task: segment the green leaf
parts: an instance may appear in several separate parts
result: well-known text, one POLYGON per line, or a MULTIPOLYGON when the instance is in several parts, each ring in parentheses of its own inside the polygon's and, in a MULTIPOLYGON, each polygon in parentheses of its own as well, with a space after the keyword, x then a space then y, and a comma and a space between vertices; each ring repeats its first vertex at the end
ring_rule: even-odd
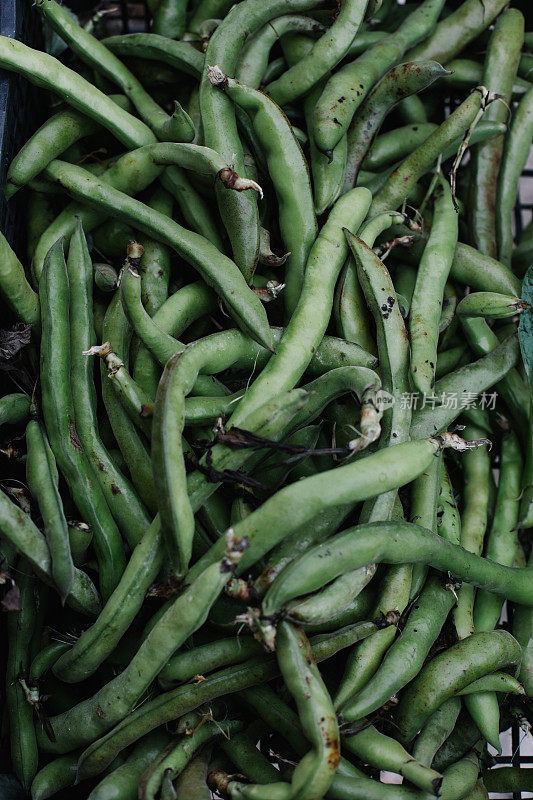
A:
POLYGON ((521 314, 519 326, 519 338, 522 355, 525 368, 528 378, 531 392, 533 393, 533 265, 529 267, 522 285, 522 299, 530 304, 529 308, 521 314))

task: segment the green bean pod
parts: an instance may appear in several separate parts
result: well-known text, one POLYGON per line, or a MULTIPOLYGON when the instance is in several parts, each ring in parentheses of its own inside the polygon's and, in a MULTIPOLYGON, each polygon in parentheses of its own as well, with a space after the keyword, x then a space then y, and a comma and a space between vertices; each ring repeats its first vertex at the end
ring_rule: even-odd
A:
POLYGON ((318 148, 325 153, 332 150, 347 130, 353 117, 369 92, 391 68, 400 61, 405 51, 427 35, 434 26, 443 7, 443 0, 425 0, 416 10, 411 13, 395 32, 369 48, 354 61, 342 67, 330 77, 316 107, 313 119, 312 134, 318 148))
POLYGON ((56 463, 44 431, 37 420, 31 420, 28 424, 26 430, 27 454, 26 473, 29 489, 37 501, 43 522, 47 542, 52 562, 52 574, 63 603, 72 590, 74 575, 74 566, 70 549, 68 529, 58 486, 58 475, 56 463))
MULTIPOLYGON (((140 265, 142 285, 142 293, 143 305, 152 317, 168 296, 168 291, 171 255, 168 247, 150 238, 142 238, 140 242, 144 250, 140 265)), ((155 189, 148 205, 169 217, 172 217, 173 203, 172 197, 164 189, 155 189)))
POLYGON ((451 733, 456 723, 461 707, 461 702, 458 697, 452 696, 434 711, 425 724, 415 741, 412 751, 413 757, 426 766, 430 766, 437 751, 451 733))
POLYGON ((241 663, 261 653, 261 646, 256 640, 249 637, 244 638, 231 638, 218 640, 184 651, 173 656, 159 674, 159 679, 165 686, 188 681, 196 675, 204 675, 226 665, 241 663))
POLYGON ((52 742, 48 738, 42 729, 39 734, 40 746, 50 752, 61 753, 94 740, 130 714, 141 696, 176 649, 196 630, 204 623, 208 612, 227 580, 228 566, 233 555, 213 564, 180 596, 176 599, 143 642, 127 668, 90 698, 79 703, 69 710, 49 720, 56 739, 52 742))
POLYGON ((501 793, 522 792, 527 792, 531 791, 532 784, 531 777, 527 769, 523 768, 502 766, 498 768, 483 771, 483 782, 486 789, 491 792, 501 793))
POLYGON ((507 296, 491 292, 475 292, 468 295, 460 301, 455 312, 460 316, 485 317, 500 319, 515 316, 528 308, 528 305, 524 301, 517 297, 507 296))
MULTIPOLYGON (((187 800, 193 796, 196 800, 211 800, 211 793, 207 783, 207 779, 210 757, 209 747, 193 758, 181 774, 175 784, 176 800, 187 800)), ((223 744, 226 745, 225 752, 229 755, 228 750, 232 742, 236 742, 242 734, 238 734, 223 744)), ((254 745, 253 748, 258 757, 262 756, 254 745)))
MULTIPOLYGON (((522 468, 522 461, 520 449, 516 436, 511 432, 502 439, 500 471, 497 498, 491 526, 486 543, 485 556, 501 564, 513 565, 517 550, 517 528, 522 468)), ((478 592, 474 608, 474 628, 479 631, 494 629, 500 616, 502 604, 499 599, 485 592, 478 592)))
POLYGON ((474 680, 501 667, 518 668, 521 660, 521 648, 517 641, 507 632, 503 630, 475 633, 433 658, 421 671, 404 694, 397 711, 397 721, 402 741, 410 742, 429 716, 437 708, 445 701, 474 680))
POLYGON ((155 520, 135 548, 115 590, 106 603, 93 625, 82 633, 72 648, 62 654, 53 664, 53 673, 62 680, 69 683, 75 683, 85 679, 95 672, 115 648, 141 607, 148 588, 155 579, 163 561, 163 554, 159 521, 155 520))
MULTIPOLYGON (((239 572, 248 568, 287 535, 312 519, 315 515, 328 508, 357 502, 398 487, 412 480, 429 465, 432 458, 441 448, 442 442, 435 439, 429 439, 405 443, 382 450, 350 464, 320 473, 285 487, 270 498, 259 508, 231 529, 236 536, 247 536, 249 545, 238 568, 239 572), (272 526, 270 519, 276 519, 276 526, 272 526), (291 514, 284 515, 286 510, 291 509, 291 514)), ((284 593, 278 593, 279 579, 275 590, 271 587, 265 598, 263 609, 266 616, 270 616, 288 600, 322 587, 325 581, 296 581, 287 593, 286 579, 282 581, 284 593)), ((191 576, 217 558, 223 544, 220 540, 192 567, 191 576)), ((284 570, 283 576, 292 575, 292 564, 284 570)), ((354 565, 353 569, 371 562, 354 565)))
MULTIPOLYGON (((156 727, 181 716, 214 698, 241 690, 270 680, 280 674, 274 654, 263 656, 218 672, 197 685, 188 684, 162 694, 157 698, 146 703, 131 714, 110 732, 87 748, 79 759, 78 776, 80 780, 100 773, 122 749, 156 727)), ((367 622, 311 638, 311 648, 316 662, 330 658, 343 649, 376 630, 375 624, 367 622)))
POLYGON ((478 0, 463 0, 462 4, 455 11, 444 18, 438 23, 429 37, 407 53, 409 58, 426 59, 436 59, 444 63, 453 58, 481 33, 486 30, 494 19, 505 7, 503 0, 487 0, 481 9, 478 0))
POLYGON ((361 731, 353 735, 343 737, 342 742, 343 746, 364 762, 380 769, 386 769, 401 774, 405 779, 414 784, 429 794, 439 796, 443 777, 440 773, 416 761, 404 748, 401 744, 394 739, 381 733, 372 725, 366 724, 361 731))
MULTIPOLYGON (((517 370, 513 368, 497 383, 496 387, 519 426, 527 426, 529 417, 529 392, 517 370)), ((469 345, 476 355, 491 354, 499 345, 499 338, 484 319, 472 317, 461 317, 460 320, 462 329, 469 345)))
POLYGON ((438 398, 442 398, 442 403, 433 407, 427 406, 414 412, 411 433, 412 438, 417 438, 438 432, 449 426, 461 412, 460 403, 461 398, 474 398, 481 395, 504 378, 517 362, 519 355, 517 351, 517 339, 512 335, 490 353, 474 362, 458 369, 436 382, 433 394, 438 398), (452 397, 451 401, 446 402, 446 397, 452 397))
MULTIPOLYGON (((456 88, 467 89, 480 84, 483 80, 483 65, 475 61, 468 59, 456 58, 446 64, 446 68, 453 74, 444 79, 447 84, 456 88)), ((512 86, 512 93, 513 99, 523 97, 531 87, 529 82, 516 77, 512 86)))
MULTIPOLYGON (((101 387, 104 404, 113 434, 130 472, 134 486, 140 498, 149 510, 155 514, 157 510, 156 494, 152 476, 151 464, 148 450, 136 427, 118 401, 114 390, 107 376, 107 369, 101 363, 101 387)), ((109 341, 118 357, 128 360, 132 330, 123 311, 120 294, 116 293, 109 305, 104 318, 102 340, 109 341)))
POLYGON ((422 174, 434 164, 444 149, 467 131, 473 124, 480 113, 489 94, 485 87, 477 87, 462 104, 455 109, 452 113, 426 141, 417 148, 399 164, 387 179, 384 185, 374 197, 370 211, 371 215, 377 214, 383 211, 397 208, 408 195, 422 174))
POLYGON ((439 335, 439 321, 441 316, 445 284, 448 278, 456 247, 458 234, 458 216, 453 205, 452 193, 448 182, 440 175, 439 184, 441 192, 435 201, 433 223, 427 244, 418 271, 409 315, 409 328, 411 344, 411 379, 415 388, 423 395, 433 393, 437 360, 437 347, 439 335))
MULTIPOLYGON (((59 157, 79 139, 92 135, 100 130, 100 125, 95 120, 76 110, 70 109, 57 113, 45 122, 22 147, 11 162, 7 173, 5 194, 7 198, 13 196, 20 188, 28 183, 40 173, 43 168, 55 158, 59 157)), ((126 111, 130 111, 131 107, 127 98, 123 95, 109 95, 115 104, 126 111)))
MULTIPOLYGON (((235 80, 257 90, 263 81, 268 65, 271 50, 277 41, 288 34, 294 35, 300 33, 317 36, 325 32, 322 24, 313 18, 304 16, 287 14, 270 21, 257 31, 253 36, 248 39, 241 50, 235 72, 235 80)), ((309 47, 313 46, 311 41, 309 47)))
POLYGON ((515 600, 529 606, 532 591, 526 587, 529 576, 527 570, 500 565, 469 552, 416 525, 398 522, 381 522, 360 525, 348 530, 325 543, 315 546, 286 567, 282 574, 272 585, 265 596, 262 607, 264 616, 268 617, 276 613, 289 599, 312 589, 341 574, 373 562, 402 563, 401 555, 402 541, 405 547, 405 561, 428 564, 441 571, 450 572, 458 578, 463 578, 472 584, 515 600), (432 545, 436 551, 431 554, 427 551, 432 545), (394 537, 385 542, 386 534, 394 537))
POLYGON ((7 394, 0 398, 0 425, 8 424, 9 425, 15 425, 28 419, 30 414, 30 398, 25 393, 18 393, 7 394))
POLYGON ((85 63, 120 87, 135 107, 140 116, 153 131, 158 138, 164 141, 190 141, 194 129, 191 122, 188 131, 189 138, 183 139, 184 131, 181 119, 181 114, 177 113, 170 117, 166 113, 152 98, 126 66, 90 33, 78 25, 66 11, 53 0, 40 0, 35 6, 47 23, 68 45, 73 52, 85 63))
MULTIPOLYGON (((413 61, 403 63, 392 67, 369 94, 349 126, 347 133, 347 144, 348 148, 347 163, 343 184, 343 191, 349 190, 352 186, 356 185, 362 163, 371 148, 374 140, 387 114, 403 99, 430 86, 436 81, 448 73, 437 61, 419 62, 413 61)), ((407 153, 412 153, 415 147, 410 147, 407 153)), ((426 135, 419 146, 426 140, 426 135)))
POLYGON ((498 182, 495 213, 496 233, 498 248, 498 259, 506 265, 510 265, 513 246, 513 239, 511 225, 512 211, 515 205, 518 188, 519 178, 526 164, 531 142, 533 138, 533 89, 529 89, 514 112, 511 121, 508 133, 504 140, 502 160, 498 176, 498 182))
POLYGON ((189 43, 182 41, 171 41, 168 37, 153 33, 143 33, 139 32, 106 37, 102 41, 106 48, 117 56, 159 61, 196 78, 200 77, 204 63, 204 56, 189 43))
POLYGON ((82 516, 91 525, 99 567, 99 578, 104 599, 109 596, 120 579, 125 563, 121 537, 82 446, 75 427, 75 408, 70 379, 71 352, 69 322, 69 284, 62 245, 59 241, 50 251, 46 259, 40 282, 40 292, 42 323, 41 367, 42 409, 50 444, 59 468, 65 479, 82 516))
POLYGON ((453 487, 443 459, 440 466, 440 481, 439 508, 437 512, 437 532, 445 539, 453 544, 460 544, 461 538, 461 519, 454 496, 453 487))
POLYGON ((525 693, 524 688, 516 678, 504 672, 494 672, 476 680, 462 689, 458 694, 462 696, 472 694, 479 692, 500 692, 521 695, 525 693))
MULTIPOLYGON (((24 556, 37 574, 44 582, 53 585, 52 567, 49 549, 44 536, 25 513, 14 503, 9 498, 4 492, 0 492, 0 529, 2 533, 2 539, 11 543, 20 554, 24 556)), ((100 608, 100 602, 96 589, 88 576, 82 571, 75 569, 71 594, 67 597, 67 603, 80 613, 91 616, 97 615, 100 608)))
POLYGON ((144 123, 116 105, 114 101, 87 81, 77 73, 65 66, 51 55, 35 50, 12 38, 1 36, 0 41, 0 66, 9 71, 16 71, 35 84, 59 94, 67 103, 97 122, 116 136, 121 143, 130 148, 152 143, 155 139, 154 135, 144 123))
MULTIPOLYGON (((164 332, 178 338, 181 334, 191 323, 216 309, 216 299, 213 292, 201 281, 186 286, 179 290, 168 298, 153 316, 154 323, 164 332)), ((156 392, 159 379, 159 372, 152 355, 145 350, 140 350, 135 361, 133 375, 136 382, 149 394, 154 397, 156 392)))
POLYGON ((276 344, 276 355, 251 385, 232 417, 233 424, 240 425, 247 414, 267 399, 297 384, 323 338, 330 317, 336 280, 348 253, 348 247, 342 229, 354 230, 359 227, 367 213, 371 198, 367 189, 355 189, 336 203, 311 249, 306 267, 301 294, 295 310, 280 342, 276 344))
POLYGON ((108 773, 92 790, 86 800, 106 800, 111 797, 118 797, 122 800, 138 800, 138 784, 141 776, 168 743, 170 738, 168 733, 158 730, 143 738, 134 748, 124 763, 108 773))
POLYGON ((138 789, 138 797, 142 800, 154 800, 160 789, 163 779, 174 780, 183 770, 195 754, 202 746, 215 737, 220 736, 231 738, 234 733, 238 733, 243 727, 243 723, 237 720, 209 721, 202 720, 201 716, 196 719, 199 724, 191 733, 187 732, 176 742, 171 742, 148 767, 140 778, 138 789))
POLYGON ((315 42, 309 54, 292 66, 279 78, 265 87, 265 92, 277 103, 281 106, 291 102, 305 94, 342 60, 356 35, 363 18, 367 3, 363 0, 346 0, 342 4, 339 12, 334 22, 325 34, 315 42))
POLYGON ((170 39, 181 39, 186 29, 186 22, 187 4, 182 0, 161 0, 154 15, 153 26, 154 35, 161 34, 170 39))
POLYGON ((265 311, 259 299, 249 290, 235 265, 209 242, 202 237, 181 227, 167 217, 105 184, 97 179, 93 181, 85 170, 55 160, 47 168, 46 173, 59 182, 69 193, 111 213, 126 222, 133 222, 136 228, 171 246, 200 272, 205 281, 219 292, 224 299, 230 312, 235 314, 243 328, 269 348, 271 344, 265 311))
POLYGON ((338 725, 331 700, 314 661, 310 645, 304 632, 288 622, 282 622, 279 628, 277 650, 278 664, 286 685, 295 700, 302 726, 311 742, 312 748, 301 760, 293 773, 291 785, 275 784, 263 787, 259 785, 229 785, 230 796, 249 798, 269 798, 273 789, 275 798, 278 788, 288 798, 303 798, 305 794, 311 800, 318 800, 327 792, 339 764, 340 746, 338 725))
POLYGON ((40 311, 38 294, 32 289, 25 275, 24 268, 2 233, 0 233, 0 291, 19 319, 23 322, 31 325, 38 326, 40 321, 40 311))
MULTIPOLYGON (((211 37, 205 55, 205 64, 210 65, 217 64, 224 73, 233 76, 244 40, 271 20, 284 14, 305 11, 317 4, 315 0, 271 0, 267 3, 235 7, 227 15, 211 37)), ((230 239, 235 262, 241 270, 249 283, 252 279, 257 263, 259 251, 259 221, 256 200, 246 195, 240 196, 224 194, 218 190, 217 197, 220 213, 230 239)), ((228 159, 234 159, 234 168, 244 174, 244 154, 237 128, 233 103, 212 86, 205 69, 200 86, 200 104, 205 144, 212 147, 228 159)))
POLYGON ((221 88, 233 101, 247 112, 251 119, 256 133, 266 156, 269 173, 275 188, 278 203, 280 228, 283 241, 289 256, 286 262, 284 279, 286 286, 284 293, 285 307, 289 317, 294 311, 302 290, 304 271, 310 251, 317 234, 317 226, 307 165, 300 146, 285 115, 269 97, 224 75, 217 65, 208 68, 208 76, 213 85, 221 88), (286 179, 291 174, 291 180, 286 179))
POLYGON ((416 676, 420 670, 432 645, 438 636, 455 601, 452 591, 444 589, 440 578, 430 578, 419 597, 415 602, 402 633, 387 651, 384 659, 378 670, 370 680, 360 691, 341 706, 339 712, 343 720, 348 721, 358 720, 370 714, 379 708, 416 676))
POLYGON ((76 751, 74 754, 70 754, 56 758, 41 768, 34 778, 31 784, 31 796, 32 800, 46 800, 57 792, 74 786, 76 778, 78 754, 76 751))
POLYGON ((433 123, 419 123, 405 126, 377 135, 371 145, 370 149, 361 166, 365 170, 380 170, 400 160, 425 141, 429 135, 435 131, 437 126, 433 123))
POLYGON ((70 337, 71 366, 70 371, 76 430, 79 436, 82 447, 93 470, 113 517, 132 548, 141 540, 150 523, 150 518, 130 483, 115 465, 101 439, 98 428, 96 392, 92 363, 86 354, 95 338, 92 308, 92 265, 83 230, 80 223, 71 238, 67 263, 67 273, 69 280, 70 301, 69 305, 70 319, 76 320, 76 324, 71 326, 70 337))
MULTIPOLYGON (((504 137, 500 136, 476 147, 473 154, 472 180, 470 191, 470 213, 472 242, 478 250, 492 257, 497 258, 498 248, 496 237, 496 198, 498 179, 504 144, 504 137)), ((507 9, 499 17, 489 40, 484 68, 483 84, 502 98, 502 102, 497 102, 487 109, 487 118, 496 121, 506 122, 508 112, 508 105, 511 101, 512 87, 516 75, 524 33, 524 17, 518 9, 507 9)))

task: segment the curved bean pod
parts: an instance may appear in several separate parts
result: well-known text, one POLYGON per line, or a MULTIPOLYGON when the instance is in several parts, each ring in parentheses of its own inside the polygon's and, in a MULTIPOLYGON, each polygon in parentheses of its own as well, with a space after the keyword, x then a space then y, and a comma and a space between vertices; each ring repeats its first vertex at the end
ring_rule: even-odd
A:
POLYGON ((514 111, 508 133, 504 141, 503 156, 498 176, 498 181, 495 214, 496 232, 496 238, 498 246, 498 259, 506 265, 510 265, 513 246, 513 239, 511 227, 511 216, 518 188, 519 177, 525 165, 533 136, 533 88, 529 90, 514 111))
POLYGON ((206 721, 200 716, 196 721, 205 723, 196 727, 192 733, 187 732, 176 742, 172 742, 157 756, 140 777, 138 788, 138 794, 139 800, 154 800, 164 780, 174 780, 183 770, 194 755, 205 743, 220 735, 229 739, 244 727, 244 723, 237 720, 206 721))
POLYGON ((490 96, 488 91, 483 87, 477 87, 461 105, 457 107, 449 117, 425 141, 400 163, 387 179, 384 185, 374 197, 370 211, 371 216, 386 210, 397 208, 408 195, 422 174, 433 165, 444 149, 467 131, 476 119, 490 96))
POLYGON ((27 673, 29 665, 30 648, 35 629, 36 619, 36 598, 34 594, 34 579, 29 569, 29 564, 23 559, 19 559, 17 580, 20 590, 20 610, 9 612, 7 620, 7 637, 8 643, 6 665, 6 682, 5 707, 9 722, 11 759, 14 772, 24 788, 27 792, 37 770, 39 760, 33 716, 33 708, 27 701, 19 679, 27 673))
POLYGON ((259 299, 247 287, 242 276, 232 261, 220 253, 213 245, 202 237, 181 227, 170 219, 97 179, 93 179, 86 171, 59 161, 54 161, 46 168, 46 174, 62 185, 68 193, 126 222, 133 222, 136 228, 169 245, 198 270, 208 285, 212 286, 226 301, 228 309, 235 314, 243 328, 267 347, 272 345, 265 311, 259 299))
MULTIPOLYGON (((363 18, 368 3, 364 0, 346 0, 341 5, 338 15, 330 28, 313 46, 309 54, 292 66, 279 78, 265 87, 265 92, 277 103, 281 106, 293 101, 307 92, 321 79, 342 60, 356 35, 363 18)), ((433 0, 438 3, 443 0, 433 0)))
POLYGON ((38 326, 40 321, 40 311, 38 294, 32 288, 26 278, 24 268, 2 233, 0 231, 0 291, 20 320, 25 323, 38 326))
POLYGON ((253 800, 278 796, 293 800, 303 800, 304 796, 310 800, 320 800, 327 791, 338 767, 340 755, 339 729, 332 702, 314 661, 309 641, 303 631, 284 621, 279 628, 277 650, 278 664, 286 685, 295 701, 302 726, 313 747, 301 760, 294 771, 290 785, 281 783, 265 785, 253 784, 249 785, 230 782, 228 788, 231 797, 241 797, 253 800))
POLYGON ((232 417, 232 424, 240 425, 245 416, 267 399, 296 385, 313 357, 321 342, 330 318, 336 281, 348 253, 348 247, 342 229, 354 230, 359 227, 367 213, 371 198, 367 189, 355 189, 336 203, 311 249, 307 263, 299 301, 281 340, 276 346, 276 355, 251 385, 232 417))
POLYGON ((150 517, 134 490, 130 482, 115 465, 100 437, 97 416, 97 399, 92 364, 85 354, 95 340, 93 312, 92 279, 92 265, 83 230, 80 222, 71 238, 67 262, 67 273, 69 281, 69 317, 77 323, 70 326, 70 346, 71 360, 70 371, 76 431, 80 439, 81 445, 93 470, 114 519, 131 547, 135 546, 142 538, 150 523, 150 517))
POLYGON ((362 169, 372 171, 381 169, 400 160, 425 141, 430 134, 436 130, 436 124, 428 122, 408 125, 377 135, 373 141, 371 147, 362 164, 362 169))
MULTIPOLYGON (((385 118, 391 110, 407 97, 428 87, 447 74, 443 67, 435 61, 421 62, 414 61, 400 64, 391 68, 370 93, 349 126, 347 133, 347 143, 348 149, 347 162, 342 191, 347 191, 357 183, 362 163, 372 147, 373 142, 385 118)), ((407 153, 412 153, 415 146, 411 146, 407 153)), ((429 137, 425 136, 419 146, 429 137)))
MULTIPOLYGON (((52 570, 49 550, 44 536, 25 513, 6 496, 2 491, 0 497, 0 528, 2 532, 2 538, 9 542, 26 558, 40 578, 45 582, 53 585, 52 570)), ((88 615, 96 615, 100 608, 100 602, 96 589, 87 575, 79 570, 75 569, 71 594, 67 597, 67 603, 81 613, 88 615)))
MULTIPOLYGON (((288 14, 270 21, 258 30, 256 34, 248 39, 242 49, 235 70, 235 80, 257 90, 261 84, 267 68, 271 49, 277 41, 287 34, 293 34, 301 33, 311 35, 318 35, 324 33, 324 26, 314 18, 288 14)), ((309 47, 313 46, 310 41, 309 47)))
POLYGON ((330 151, 348 129, 349 124, 368 93, 378 82, 402 57, 405 51, 427 35, 435 25, 444 4, 442 0, 425 0, 416 10, 412 12, 396 31, 364 52, 358 59, 344 66, 329 78, 314 112, 312 133, 318 148, 324 152, 330 151))
MULTIPOLYGON (((498 492, 491 527, 487 538, 485 550, 486 557, 498 562, 511 566, 514 562, 517 550, 517 535, 516 528, 518 520, 519 503, 522 469, 522 459, 518 440, 514 434, 510 433, 503 438, 502 443, 498 492)), ((477 631, 494 629, 499 619, 502 605, 500 600, 484 592, 477 592, 474 610, 474 624, 477 631)))
POLYGON ((31 401, 29 396, 23 393, 15 393, 5 395, 0 398, 0 425, 6 424, 13 425, 23 422, 29 418, 31 401))
POLYGON ((201 75, 204 63, 204 56, 189 43, 182 41, 171 41, 167 37, 152 33, 130 33, 103 38, 102 43, 115 55, 151 60, 160 61, 197 78, 201 75))
MULTIPOLYGON (((78 140, 91 135, 100 130, 98 122, 82 113, 73 109, 69 109, 57 113, 45 122, 22 147, 11 162, 7 172, 5 194, 7 198, 13 196, 19 188, 25 185, 38 175, 47 164, 54 159, 59 157, 78 140)), ((130 111, 131 107, 127 98, 123 95, 108 95, 119 107, 126 111, 130 111)))
POLYGON ((141 607, 147 589, 155 579, 163 561, 163 550, 161 546, 161 534, 159 521, 155 520, 135 548, 124 571, 119 583, 92 626, 84 631, 74 645, 58 657, 53 666, 53 673, 62 680, 69 683, 75 683, 85 679, 95 672, 115 648, 141 607))
POLYGON ((367 716, 379 708, 418 674, 432 645, 438 636, 455 601, 452 591, 444 589, 440 578, 429 578, 420 596, 415 602, 402 633, 387 651, 384 660, 370 681, 353 697, 341 706, 339 712, 343 720, 352 721, 367 716))
POLYGON ((118 140, 129 148, 150 144, 155 140, 155 136, 144 123, 116 105, 111 99, 79 75, 48 54, 35 50, 12 38, 1 36, 0 41, 0 66, 7 70, 19 72, 26 78, 37 85, 50 90, 61 96, 63 100, 95 121, 115 135, 118 140))
POLYGON ((63 604, 72 590, 74 575, 74 566, 70 549, 68 529, 58 486, 59 478, 56 463, 44 431, 37 420, 31 420, 26 427, 27 456, 26 475, 30 491, 37 502, 43 521, 46 538, 52 562, 52 574, 63 604))
MULTIPOLYGON (((496 239, 496 196, 498 179, 504 144, 504 137, 500 136, 476 147, 473 153, 471 194, 469 203, 470 211, 471 238, 476 249, 496 259, 498 252, 498 247, 496 239)), ((508 114, 508 105, 511 101, 512 87, 516 75, 524 33, 524 17, 518 9, 507 9, 498 17, 488 44, 484 68, 483 84, 502 98, 503 102, 497 102, 487 109, 487 118, 495 121, 506 122, 508 114)))
POLYGON ((404 748, 401 744, 394 739, 381 733, 372 725, 367 724, 360 732, 350 736, 343 736, 342 741, 343 746, 363 761, 379 769, 386 769, 402 775, 405 779, 419 787, 430 795, 441 796, 440 788, 444 777, 436 771, 417 762, 404 748))
POLYGON ((209 80, 249 114, 267 160, 269 174, 273 182, 278 203, 280 230, 285 247, 289 254, 286 262, 284 279, 286 286, 284 293, 286 312, 289 317, 294 311, 302 290, 304 272, 310 251, 317 234, 317 226, 307 165, 300 146, 285 115, 269 97, 226 76, 215 64, 207 70, 209 80), (291 181, 286 179, 290 173, 291 181))
POLYGON ((487 317, 498 319, 515 316, 528 308, 528 304, 524 301, 517 297, 507 296, 491 292, 475 292, 468 295, 460 301, 455 312, 460 316, 487 317))
POLYGON ((288 600, 345 572, 373 562, 396 563, 426 563, 441 571, 450 572, 455 576, 475 585, 527 605, 532 603, 532 587, 527 588, 529 573, 523 569, 503 566, 469 552, 416 525, 398 522, 381 522, 357 526, 311 549, 287 567, 266 593, 262 606, 264 615, 268 617, 277 613, 288 600), (404 557, 402 562, 402 546, 404 557))
POLYGON ((407 53, 408 58, 435 59, 445 63, 460 52, 474 39, 491 24, 494 19, 506 5, 502 0, 488 0, 481 9, 477 0, 465 0, 459 8, 438 23, 429 37, 407 53))
POLYGON ((511 693, 521 695, 525 694, 524 688, 516 678, 504 672, 494 672, 476 680, 462 689, 458 694, 462 696, 472 694, 479 692, 496 692, 511 693))
POLYGON ((502 630, 487 632, 475 633, 433 658, 422 670, 404 694, 399 705, 396 718, 402 740, 408 742, 412 740, 430 714, 446 700, 476 679, 505 666, 518 668, 521 660, 521 648, 517 641, 507 632, 502 630))
POLYGON ((169 734, 164 731, 154 731, 140 741, 132 751, 125 762, 107 775, 97 784, 88 796, 87 800, 108 800, 110 796, 120 797, 120 800, 138 800, 138 783, 143 773, 169 742, 169 734))
POLYGON ((39 770, 35 776, 31 784, 31 794, 32 800, 46 800, 57 792, 72 787, 75 783, 77 768, 78 753, 74 753, 59 757, 51 761, 39 770))
POLYGON ((189 128, 183 126, 181 113, 175 112, 170 118, 166 113, 152 98, 127 67, 90 33, 85 30, 53 0, 38 0, 36 8, 53 30, 67 43, 70 48, 82 61, 115 84, 119 86, 132 103, 143 120, 154 132, 156 136, 164 141, 190 141, 195 133, 191 121, 189 128))
POLYGON ((38 735, 40 746, 50 752, 61 753, 94 740, 130 714, 141 696, 176 649, 199 627, 204 623, 211 606, 227 581, 229 564, 233 556, 213 564, 180 596, 176 599, 154 627, 124 671, 103 687, 92 697, 79 703, 69 710, 50 719, 50 723, 56 739, 51 743, 42 729, 38 735))
POLYGON ((436 709, 429 718, 416 739, 412 751, 413 757, 423 764, 430 766, 437 751, 452 732, 456 723, 461 707, 461 702, 458 697, 452 696, 436 709))
MULTIPOLYGON (((458 369, 436 382, 434 389, 434 396, 439 397, 453 396, 460 397, 464 393, 470 397, 479 395, 499 382, 512 368, 517 362, 519 356, 517 339, 513 336, 507 339, 490 353, 474 362, 458 369)), ((434 408, 427 407, 414 411, 411 432, 412 439, 435 433, 447 427, 456 419, 460 412, 460 408, 450 407, 455 404, 444 402, 434 408)))
MULTIPOLYGON (((408 483, 425 469, 443 445, 437 438, 404 443, 377 452, 353 463, 320 473, 285 487, 270 498, 259 508, 231 529, 236 536, 247 536, 249 545, 238 568, 238 573, 247 569, 287 535, 327 508, 360 501, 408 483), (268 520, 273 518, 277 521, 274 528, 268 520)), ((271 586, 265 598, 264 614, 269 615, 280 609, 285 601, 323 586, 325 581, 320 579, 318 583, 301 585, 296 581, 287 596, 281 599, 271 586)), ((220 540, 191 569, 191 577, 217 558, 223 544, 220 540)), ((291 574, 293 569, 291 565, 284 570, 284 576, 291 574)), ((365 562, 353 565, 353 569, 371 562, 365 562)))
MULTIPOLYGON (((274 654, 263 656, 218 672, 197 685, 189 684, 167 692, 144 704, 125 719, 113 730, 87 748, 80 758, 78 765, 78 776, 80 780, 97 774, 103 770, 121 750, 155 728, 181 716, 208 701, 270 680, 280 674, 274 654)), ((343 649, 376 630, 375 624, 366 622, 311 639, 311 647, 316 663, 330 658, 343 649)))

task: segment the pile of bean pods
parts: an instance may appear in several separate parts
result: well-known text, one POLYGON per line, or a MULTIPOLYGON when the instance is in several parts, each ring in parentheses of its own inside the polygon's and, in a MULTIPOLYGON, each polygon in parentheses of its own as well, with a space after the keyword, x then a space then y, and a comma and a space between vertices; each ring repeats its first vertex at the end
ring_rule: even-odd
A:
POLYGON ((482 800, 491 791, 531 790, 533 772, 495 763, 501 731, 520 724, 527 735, 533 690, 533 568, 527 531, 533 527, 533 439, 531 397, 533 350, 533 223, 516 233, 512 211, 533 138, 533 38, 521 12, 503 0, 426 1, 399 5, 393 0, 148 0, 152 31, 108 36, 105 11, 81 20, 53 0, 36 0, 32 12, 42 16, 48 52, 0 36, 0 66, 43 88, 42 104, 51 114, 8 165, 5 196, 20 206, 21 253, 0 235, 0 288, 5 304, 0 334, 1 426, 0 557, 2 652, 0 797, 77 800, 397 800, 482 800))

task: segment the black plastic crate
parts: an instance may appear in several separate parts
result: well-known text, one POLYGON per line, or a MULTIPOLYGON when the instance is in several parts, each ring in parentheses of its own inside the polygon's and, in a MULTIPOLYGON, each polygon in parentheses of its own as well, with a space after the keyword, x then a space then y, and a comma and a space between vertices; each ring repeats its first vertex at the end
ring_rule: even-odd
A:
MULTIPOLYGON (((23 249, 20 223, 17 230, 16 222, 23 216, 20 198, 16 195, 9 203, 4 199, 3 190, 7 170, 11 159, 43 120, 45 108, 45 94, 19 76, 0 70, 0 186, 2 190, 0 196, 0 229, 18 253, 23 249)), ((34 47, 41 47, 42 37, 40 19, 27 0, 0 0, 0 35, 14 37, 34 47)))

